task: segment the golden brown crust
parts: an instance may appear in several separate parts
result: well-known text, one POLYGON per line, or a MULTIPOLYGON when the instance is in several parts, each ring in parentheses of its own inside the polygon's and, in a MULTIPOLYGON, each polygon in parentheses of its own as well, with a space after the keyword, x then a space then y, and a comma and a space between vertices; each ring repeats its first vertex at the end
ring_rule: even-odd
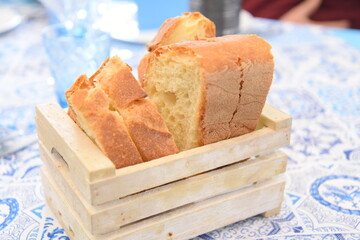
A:
POLYGON ((259 118, 267 96, 272 81, 274 65, 273 61, 273 57, 270 52, 271 47, 265 40, 253 35, 235 35, 215 39, 215 42, 210 41, 210 45, 208 51, 201 47, 196 53, 204 57, 200 59, 207 73, 206 80, 207 91, 205 108, 202 114, 202 143, 207 144, 231 137, 238 136, 255 130, 259 118), (230 101, 232 108, 228 107, 223 119, 219 118, 219 111, 224 111, 226 105, 230 105, 230 101), (211 99, 220 99, 224 101, 217 104, 211 103, 211 99), (205 59, 210 59, 209 50, 213 58, 210 62, 205 59), (220 43, 217 50, 215 43, 220 43), (224 74, 230 75, 224 78, 224 74), (216 87, 221 84, 222 88, 216 87), (229 81, 224 82, 225 79, 229 81), (226 73, 224 72, 226 67, 226 73))
POLYGON ((124 122, 121 116, 115 111, 109 110, 110 102, 106 94, 102 89, 94 87, 83 74, 66 93, 67 100, 69 105, 69 115, 76 118, 76 122, 97 145, 114 164, 116 168, 119 168, 136 164, 142 162, 141 157, 127 130, 124 122))
POLYGON ((168 130, 163 119, 157 110, 157 107, 153 103, 146 99, 139 99, 121 112, 123 116, 130 133, 144 161, 148 161, 172 154, 177 153, 178 149, 171 134, 168 130))
MULTIPOLYGON (((215 24, 210 20, 198 12, 186 12, 181 16, 171 18, 166 20, 159 29, 153 40, 148 43, 147 46, 149 52, 153 52, 157 48, 164 45, 176 43, 169 39, 176 39, 181 41, 192 40, 198 40, 198 39, 215 37, 216 35, 215 24), (181 24, 185 24, 186 20, 189 23, 195 24, 197 21, 197 28, 204 29, 204 34, 199 36, 196 31, 191 34, 181 36, 174 38, 176 30, 181 24)), ((144 81, 147 67, 150 56, 150 53, 146 53, 140 61, 138 67, 138 79, 142 87, 144 86, 144 81)))
POLYGON ((100 85, 105 92, 111 99, 115 105, 119 108, 123 108, 127 107, 130 103, 138 99, 143 98, 147 96, 145 92, 141 87, 131 72, 131 67, 120 60, 120 57, 115 56, 105 61, 105 62, 94 75, 90 77, 90 81, 94 82, 95 85, 100 85))
POLYGON ((163 45, 162 43, 164 40, 165 38, 166 40, 176 26, 180 23, 180 17, 174 17, 176 18, 172 18, 168 19, 162 24, 154 38, 148 43, 146 45, 148 51, 150 52, 154 50, 161 45, 163 45))
POLYGON ((187 12, 180 16, 175 17, 166 20, 159 29, 153 40, 148 43, 147 46, 148 51, 151 52, 160 46, 175 43, 173 42, 169 42, 171 36, 179 25, 181 25, 186 19, 190 19, 191 21, 200 20, 199 27, 203 27, 205 31, 205 36, 198 36, 194 35, 192 39, 183 39, 186 40, 196 40, 200 38, 214 37, 216 35, 215 30, 215 24, 207 18, 198 12, 187 12))
POLYGON ((142 58, 139 63, 138 68, 138 80, 141 86, 144 87, 144 80, 146 77, 145 75, 147 71, 148 62, 150 58, 150 54, 152 53, 146 53, 142 58))
POLYGON ((200 130, 200 145, 207 144, 247 133, 254 130, 261 113, 263 107, 272 81, 274 66, 273 57, 270 52, 271 46, 263 39, 254 35, 232 35, 228 36, 183 42, 160 47, 153 52, 150 57, 147 64, 150 65, 154 58, 158 55, 165 54, 169 54, 194 56, 201 67, 202 101, 198 110, 200 130))

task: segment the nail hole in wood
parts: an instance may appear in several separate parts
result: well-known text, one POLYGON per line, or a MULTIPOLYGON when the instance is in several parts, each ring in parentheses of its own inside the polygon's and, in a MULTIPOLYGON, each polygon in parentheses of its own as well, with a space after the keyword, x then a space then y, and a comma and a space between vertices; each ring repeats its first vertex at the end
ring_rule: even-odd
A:
POLYGON ((70 234, 74 236, 74 233, 71 227, 71 226, 68 227, 70 234))

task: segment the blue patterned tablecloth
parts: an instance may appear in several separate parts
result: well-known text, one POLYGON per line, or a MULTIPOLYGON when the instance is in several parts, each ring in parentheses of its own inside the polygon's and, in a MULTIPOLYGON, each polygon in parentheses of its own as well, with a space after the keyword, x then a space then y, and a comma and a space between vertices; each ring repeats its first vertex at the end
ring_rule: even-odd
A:
MULTIPOLYGON (((339 239, 360 239, 360 31, 336 29, 296 25, 261 19, 253 19, 247 31, 262 36, 272 44, 276 65, 275 77, 268 99, 269 103, 294 116, 291 145, 283 150, 289 155, 285 197, 280 214, 271 218, 253 217, 200 236, 195 240, 230 239, 339 239)), ((55 101, 53 85, 41 39, 41 30, 47 23, 45 16, 26 21, 14 30, 0 35, 0 138, 19 131, 34 132, 34 108, 36 104, 55 101)), ((43 191, 39 174, 39 168, 42 164, 39 155, 38 146, 34 144, 13 154, 0 158, 0 240, 25 239, 31 240, 48 239, 68 239, 63 230, 44 204, 43 191)), ((112 55, 117 54, 135 68, 139 59, 144 52, 144 46, 140 45, 115 42, 112 55)))

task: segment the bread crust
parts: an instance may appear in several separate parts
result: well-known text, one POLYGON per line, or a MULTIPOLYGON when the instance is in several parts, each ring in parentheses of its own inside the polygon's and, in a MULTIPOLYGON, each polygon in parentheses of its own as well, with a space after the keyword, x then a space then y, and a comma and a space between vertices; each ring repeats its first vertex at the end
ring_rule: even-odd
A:
POLYGON ((202 103, 204 107, 200 112, 200 123, 202 130, 200 136, 200 143, 207 144, 221 140, 245 134, 255 130, 259 118, 272 82, 274 67, 273 57, 270 51, 271 47, 266 41, 259 37, 254 35, 231 35, 229 36, 182 44, 192 49, 196 53, 206 75, 202 79, 207 90, 202 103))
MULTIPOLYGON (((205 37, 213 37, 216 35, 215 24, 207 18, 202 15, 201 13, 197 12, 187 12, 183 13, 183 15, 168 19, 162 24, 152 41, 147 44, 147 48, 149 52, 151 52, 160 46, 170 43, 168 43, 170 37, 181 23, 185 21, 185 19, 190 18, 191 21, 200 20, 201 25, 205 28, 205 36, 201 36, 201 38, 205 37)), ((194 36, 194 39, 185 39, 188 40, 195 40, 200 38, 199 36, 194 36)))
POLYGON ((125 167, 143 162, 140 154, 137 149, 128 132, 122 117, 116 112, 109 109, 110 102, 107 96, 103 90, 94 86, 87 78, 85 75, 81 75, 73 85, 66 93, 69 106, 69 114, 75 121, 98 146, 104 153, 114 164, 116 168, 125 167))
POLYGON ((110 98, 115 107, 121 109, 127 107, 129 104, 138 99, 145 98, 147 95, 136 80, 131 72, 131 67, 125 63, 118 57, 114 55, 114 57, 107 59, 102 65, 97 72, 90 77, 90 81, 100 86, 110 98))
POLYGON ((146 77, 146 75, 148 63, 150 59, 150 53, 146 53, 141 59, 138 66, 137 71, 138 69, 138 80, 141 86, 144 87, 144 81, 146 77))
MULTIPOLYGON (((201 102, 197 111, 199 124, 199 145, 208 144, 254 131, 256 126, 266 99, 272 80, 274 68, 273 56, 270 51, 272 46, 261 38, 255 35, 229 35, 229 36, 182 42, 160 47, 153 52, 149 58, 147 65, 150 66, 152 61, 159 55, 164 54, 173 54, 177 55, 186 54, 195 57, 201 68, 201 102)), ((150 71, 149 66, 144 72, 150 71)), ((146 74, 145 77, 145 86, 146 84, 146 74)))
MULTIPOLYGON (((203 28, 205 33, 203 36, 194 35, 194 34, 184 37, 185 36, 180 37, 183 41, 188 40, 198 40, 198 39, 215 37, 216 33, 215 24, 210 20, 198 12, 186 12, 181 16, 179 16, 172 18, 166 20, 159 29, 153 40, 148 43, 147 46, 148 51, 151 52, 157 48, 164 45, 169 44, 176 43, 174 42, 169 42, 171 37, 175 34, 175 30, 183 23, 187 21, 191 23, 198 21, 198 28, 203 28)), ((144 87, 144 82, 147 67, 150 57, 150 53, 146 53, 140 61, 138 67, 138 79, 142 87, 144 87)))

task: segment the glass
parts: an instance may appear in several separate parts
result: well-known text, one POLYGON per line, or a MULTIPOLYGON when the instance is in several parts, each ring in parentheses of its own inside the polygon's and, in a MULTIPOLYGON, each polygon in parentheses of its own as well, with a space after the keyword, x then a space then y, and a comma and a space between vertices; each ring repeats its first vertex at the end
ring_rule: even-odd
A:
POLYGON ((72 27, 65 24, 48 25, 43 31, 43 41, 49 60, 51 71, 55 81, 55 89, 58 100, 60 104, 63 108, 67 107, 67 104, 64 93, 75 81, 80 75, 85 74, 89 76, 94 73, 103 62, 108 58, 110 50, 110 39, 107 33, 94 29, 89 29, 78 27, 72 27))
POLYGON ((240 14, 242 0, 190 0, 190 10, 194 12, 200 12, 214 22, 216 26, 216 32, 217 36, 220 36, 232 34, 239 34, 239 12, 240 14))
POLYGON ((105 7, 103 5, 107 3, 110 0, 39 0, 43 5, 46 9, 49 16, 50 22, 54 24, 59 23, 70 22, 76 25, 80 22, 83 24, 85 23, 90 25, 95 23, 95 21, 101 16, 99 11, 105 7))

